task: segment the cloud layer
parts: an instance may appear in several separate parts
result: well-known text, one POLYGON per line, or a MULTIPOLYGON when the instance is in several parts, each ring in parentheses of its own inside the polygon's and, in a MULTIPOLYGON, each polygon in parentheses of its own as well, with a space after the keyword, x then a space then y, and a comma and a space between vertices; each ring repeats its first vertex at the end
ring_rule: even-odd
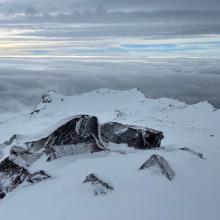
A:
POLYGON ((190 103, 195 103, 201 101, 207 100, 218 108, 220 107, 219 91, 220 77, 219 60, 195 59, 171 59, 167 60, 155 59, 149 60, 145 63, 113 62, 81 62, 69 60, 61 60, 51 59, 46 61, 42 60, 32 60, 18 59, 14 60, 13 59, 0 61, 5 65, 1 65, 0 72, 0 113, 9 112, 15 112, 30 108, 39 103, 40 95, 49 89, 54 89, 65 95, 71 95, 89 91, 100 88, 125 89, 138 88, 144 91, 146 95, 153 98, 164 97, 176 98, 190 103))
POLYGON ((179 20, 184 21, 205 22, 203 21, 216 23, 220 17, 220 4, 218 0, 183 0, 139 0, 135 1, 131 0, 79 0, 81 1, 73 0, 37 0, 39 1, 31 0, 28 1, 24 0, 2 0, 0 4, 0 11, 1 13, 0 20, 7 21, 22 22, 26 21, 27 22, 115 22, 144 21, 163 21, 177 19, 176 22, 179 20))

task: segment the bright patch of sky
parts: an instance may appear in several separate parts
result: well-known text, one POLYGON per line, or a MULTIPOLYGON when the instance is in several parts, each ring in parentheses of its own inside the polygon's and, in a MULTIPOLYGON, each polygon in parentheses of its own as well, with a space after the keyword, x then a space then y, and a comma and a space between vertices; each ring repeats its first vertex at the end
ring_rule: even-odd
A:
POLYGON ((44 26, 34 26, 18 25, 15 27, 4 25, 0 27, 0 57, 61 57, 93 59, 112 57, 114 59, 133 58, 141 60, 146 58, 159 57, 165 58, 170 57, 197 57, 201 58, 220 57, 220 35, 207 35, 203 34, 199 35, 195 35, 179 36, 178 33, 167 35, 163 30, 159 33, 159 29, 149 29, 149 26, 141 24, 139 28, 137 26, 133 31, 132 29, 133 25, 109 25, 104 26, 103 24, 75 25, 60 25, 44 24, 44 26), (147 28, 151 31, 144 32, 140 32, 143 27, 147 28), (135 31, 140 31, 139 33, 135 35, 135 31), (120 31, 120 27, 124 32, 120 31), (108 35, 111 31, 111 36, 108 35))

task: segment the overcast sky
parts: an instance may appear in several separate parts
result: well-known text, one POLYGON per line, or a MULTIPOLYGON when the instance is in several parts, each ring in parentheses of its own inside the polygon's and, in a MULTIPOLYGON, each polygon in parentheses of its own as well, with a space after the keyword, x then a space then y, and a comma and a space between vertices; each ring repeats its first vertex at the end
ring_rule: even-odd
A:
POLYGON ((61 11, 59 10, 68 11, 72 7, 76 9, 85 8, 94 8, 100 6, 106 7, 107 9, 122 10, 128 10, 126 9, 135 10, 153 10, 176 9, 185 9, 196 10, 200 9, 204 10, 211 9, 220 9, 219 0, 134 0, 76 0, 37 0, 39 1, 33 0, 1 0, 2 6, 9 9, 10 6, 11 11, 16 10, 21 10, 28 7, 32 7, 40 11, 61 11))
POLYGON ((70 20, 75 22, 80 21, 86 22, 91 21, 123 21, 139 19, 140 20, 148 20, 151 18, 163 20, 165 18, 174 17, 184 19, 182 18, 193 20, 198 22, 201 18, 203 22, 206 20, 210 20, 215 23, 219 21, 220 17, 220 5, 219 0, 145 0, 36 0, 1 0, 0 7, 0 20, 5 20, 6 19, 18 21, 19 16, 21 20, 36 21, 40 20, 47 21, 51 15, 55 21, 63 21, 70 20), (57 15, 57 13, 64 13, 64 15, 57 15), (116 14, 114 13, 120 11, 120 13, 116 14))

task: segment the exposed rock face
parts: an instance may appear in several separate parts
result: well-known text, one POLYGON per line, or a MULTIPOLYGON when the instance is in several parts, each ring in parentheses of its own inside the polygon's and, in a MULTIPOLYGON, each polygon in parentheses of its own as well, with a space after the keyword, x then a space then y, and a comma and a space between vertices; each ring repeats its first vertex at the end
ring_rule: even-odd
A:
POLYGON ((8 158, 5 158, 0 164, 0 179, 1 185, 0 183, 2 189, 0 189, 1 192, 9 192, 15 188, 25 180, 29 173, 27 169, 16 164, 8 158))
POLYGON ((94 194, 97 195, 104 195, 108 193, 110 191, 114 190, 114 188, 107 183, 101 180, 94 174, 89 174, 83 182, 84 183, 91 183, 94 187, 94 194))
POLYGON ((175 176, 175 172, 173 170, 170 166, 168 162, 161 156, 157 155, 153 154, 155 155, 153 155, 138 169, 140 170, 152 167, 157 167, 161 170, 162 174, 163 174, 171 181, 173 180, 175 176))
MULTIPOLYGON (((160 147, 160 143, 164 136, 162 132, 147 128, 121 124, 116 122, 111 122, 99 125, 97 116, 79 115, 74 117, 47 136, 35 141, 25 142, 22 147, 16 145, 11 148, 10 156, 10 160, 21 166, 28 167, 43 154, 47 154, 47 161, 49 161, 68 155, 97 152, 106 149, 104 143, 112 142, 118 144, 126 144, 130 147, 133 147, 137 149, 148 149, 160 147)), ((12 145, 17 138, 22 139, 22 136, 17 135, 13 135, 11 139, 2 145, 12 145)))
POLYGON ((129 147, 133 147, 139 149, 144 149, 155 148, 160 147, 161 141, 164 137, 162 132, 147 128, 128 125, 124 125, 116 122, 108 122, 110 123, 106 123, 101 126, 101 136, 104 142, 110 142, 118 144, 126 143, 129 147))
POLYGON ((51 134, 48 136, 42 139, 32 142, 26 143, 28 147, 37 150, 44 147, 47 148, 51 148, 53 152, 55 150, 50 147, 56 146, 75 145, 83 143, 88 144, 90 144, 91 147, 93 152, 100 151, 104 149, 103 143, 102 142, 99 137, 99 126, 97 117, 85 115, 81 115, 75 117, 71 120, 65 124, 60 127, 51 134))
POLYGON ((184 147, 185 148, 178 148, 181 150, 186 151, 195 155, 202 159, 204 159, 203 154, 201 153, 196 152, 188 148, 184 147))
POLYGON ((0 163, 0 197, 1 199, 5 197, 6 193, 10 192, 25 181, 27 181, 30 183, 35 183, 47 178, 51 177, 48 175, 43 171, 39 171, 32 174, 25 168, 21 166, 20 166, 9 159, 9 157, 5 159, 0 163))

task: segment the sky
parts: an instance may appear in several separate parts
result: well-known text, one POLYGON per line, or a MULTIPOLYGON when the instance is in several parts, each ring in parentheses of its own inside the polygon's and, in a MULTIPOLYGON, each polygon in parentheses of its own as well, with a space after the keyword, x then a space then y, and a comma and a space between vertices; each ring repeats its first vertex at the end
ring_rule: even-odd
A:
POLYGON ((42 93, 49 89, 55 89, 66 96, 105 87, 116 89, 128 89, 136 87, 144 91, 146 95, 154 98, 163 97, 177 98, 188 103, 195 103, 206 100, 218 108, 220 107, 220 63, 220 2, 216 0, 135 0, 61 0, 0 0, 0 114, 7 112, 17 112, 37 104, 42 93))
POLYGON ((1 0, 0 3, 1 20, 26 21, 43 21, 45 22, 49 20, 54 21, 67 21, 76 22, 81 21, 92 22, 99 22, 112 21, 117 22, 135 20, 143 21, 154 20, 180 18, 185 20, 198 22, 201 18, 203 22, 210 20, 214 23, 219 23, 220 14, 219 16, 220 5, 218 0, 173 0, 119 0, 56 0, 1 0))

